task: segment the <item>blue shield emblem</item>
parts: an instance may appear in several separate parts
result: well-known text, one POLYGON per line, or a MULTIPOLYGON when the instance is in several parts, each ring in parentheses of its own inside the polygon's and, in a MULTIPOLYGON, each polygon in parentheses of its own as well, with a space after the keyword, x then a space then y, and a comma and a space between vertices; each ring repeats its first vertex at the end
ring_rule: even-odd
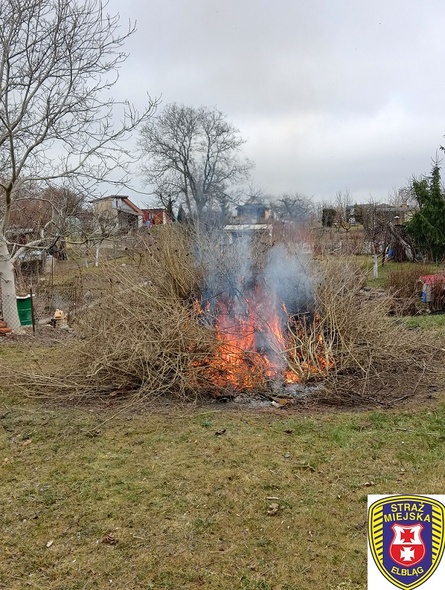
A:
POLYGON ((387 496, 375 502, 369 507, 368 522, 368 536, 369 544, 374 561, 381 573, 396 587, 406 590, 410 590, 419 586, 431 577, 437 568, 443 555, 445 544, 444 526, 445 520, 445 508, 442 503, 432 498, 414 495, 387 496))

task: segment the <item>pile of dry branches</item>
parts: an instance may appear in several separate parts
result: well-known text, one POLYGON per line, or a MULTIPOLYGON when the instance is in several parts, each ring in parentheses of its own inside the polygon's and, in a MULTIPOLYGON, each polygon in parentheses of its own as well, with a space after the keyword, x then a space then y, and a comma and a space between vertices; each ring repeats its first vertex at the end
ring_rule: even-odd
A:
POLYGON ((111 265, 102 268, 100 281, 109 278, 113 288, 108 295, 95 302, 76 323, 75 328, 78 338, 72 339, 62 346, 52 364, 56 370, 16 376, 27 389, 40 396, 81 401, 132 394, 140 397, 170 394, 177 398, 190 399, 199 395, 202 372, 200 361, 208 355, 214 345, 214 336, 209 329, 203 326, 189 301, 193 296, 198 278, 198 269, 191 263, 189 235, 178 227, 171 226, 151 235, 144 244, 137 264, 119 266, 111 265))
POLYGON ((439 385, 444 376, 443 367, 445 344, 444 338, 426 331, 412 332, 400 321, 389 314, 394 305, 391 296, 379 294, 375 296, 363 290, 366 278, 359 266, 341 259, 330 259, 323 263, 318 290, 318 298, 325 336, 334 360, 334 366, 328 374, 323 391, 320 395, 328 402, 341 404, 372 403, 386 404, 411 397, 422 387, 439 385))
MULTIPOLYGON (((10 378, 25 393, 55 399, 82 401, 132 395, 136 399, 168 395, 178 399, 195 399, 215 390, 206 367, 220 343, 211 324, 205 324, 194 304, 198 301, 206 268, 205 257, 196 257, 197 241, 201 238, 193 231, 176 224, 158 228, 145 237, 134 263, 117 267, 113 265, 103 267, 100 281, 109 280, 113 287, 109 294, 94 302, 75 325, 77 336, 61 346, 49 369, 19 372, 16 367, 10 378)), ((315 366, 323 379, 323 386, 317 390, 319 399, 335 404, 388 403, 411 396, 425 383, 436 384, 442 375, 444 345, 426 332, 413 334, 400 321, 388 315, 392 300, 385 296, 374 299, 367 297, 363 290, 366 277, 360 269, 346 260, 337 258, 319 264, 318 278, 311 279, 316 288, 317 325, 314 329, 294 331, 289 369, 306 381, 311 381, 311 372, 315 366), (299 360, 305 358, 306 366, 299 360)), ((204 247, 211 248, 212 244, 207 241, 204 247)))
POLYGON ((434 273, 432 265, 422 264, 415 263, 408 266, 403 266, 389 271, 387 277, 386 285, 389 291, 392 295, 392 303, 391 312, 395 315, 401 316, 408 315, 415 315, 426 308, 427 306, 421 302, 420 294, 421 288, 419 281, 420 276, 427 275, 434 273))

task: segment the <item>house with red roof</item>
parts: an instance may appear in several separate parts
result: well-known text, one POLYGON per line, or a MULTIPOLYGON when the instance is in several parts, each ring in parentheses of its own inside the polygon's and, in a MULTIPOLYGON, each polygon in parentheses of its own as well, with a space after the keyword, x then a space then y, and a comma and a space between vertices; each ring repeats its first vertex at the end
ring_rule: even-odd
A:
POLYGON ((111 195, 96 199, 92 203, 95 212, 99 217, 108 218, 109 221, 114 222, 117 229, 127 231, 144 226, 144 215, 141 209, 130 200, 128 196, 115 195, 111 195))

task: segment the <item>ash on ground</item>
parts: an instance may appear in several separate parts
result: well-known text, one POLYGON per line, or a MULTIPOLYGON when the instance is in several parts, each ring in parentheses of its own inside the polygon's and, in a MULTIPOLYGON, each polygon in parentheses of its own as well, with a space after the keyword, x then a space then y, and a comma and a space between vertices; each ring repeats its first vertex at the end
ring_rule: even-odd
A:
POLYGON ((278 408, 296 404, 299 402, 307 401, 313 395, 321 390, 323 385, 320 383, 310 385, 297 383, 293 384, 289 384, 275 381, 273 384, 271 393, 256 393, 252 392, 246 393, 240 393, 231 397, 230 401, 238 405, 244 405, 256 408, 262 408, 273 407, 278 408))

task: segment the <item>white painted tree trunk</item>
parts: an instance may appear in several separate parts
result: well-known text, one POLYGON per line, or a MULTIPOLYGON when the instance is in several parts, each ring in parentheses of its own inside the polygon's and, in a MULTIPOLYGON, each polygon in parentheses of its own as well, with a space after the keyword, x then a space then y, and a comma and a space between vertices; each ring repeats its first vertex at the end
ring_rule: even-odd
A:
POLYGON ((378 254, 374 253, 373 256, 373 277, 374 279, 378 279, 378 254))
POLYGON ((19 333, 23 332, 21 326, 17 308, 14 267, 6 243, 0 239, 0 277, 2 301, 3 318, 14 332, 19 333))

